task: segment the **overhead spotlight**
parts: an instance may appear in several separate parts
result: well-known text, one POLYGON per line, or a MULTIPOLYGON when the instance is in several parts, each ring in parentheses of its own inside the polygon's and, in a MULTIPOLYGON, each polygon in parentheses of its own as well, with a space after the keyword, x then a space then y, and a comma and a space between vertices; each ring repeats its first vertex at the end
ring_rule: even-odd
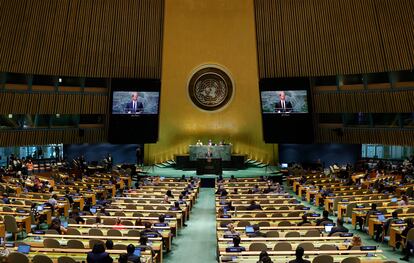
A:
POLYGON ((13 118, 13 114, 8 114, 8 118, 11 119, 13 118))
POLYGON ((58 81, 60 83, 62 83, 62 78, 59 78, 58 81))
POLYGON ((60 118, 60 114, 56 114, 56 116, 55 114, 56 118, 60 118))

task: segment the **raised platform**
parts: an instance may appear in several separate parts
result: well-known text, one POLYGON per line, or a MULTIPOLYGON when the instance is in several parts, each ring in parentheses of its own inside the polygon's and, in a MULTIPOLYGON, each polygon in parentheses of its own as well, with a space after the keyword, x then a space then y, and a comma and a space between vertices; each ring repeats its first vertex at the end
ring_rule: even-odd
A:
MULTIPOLYGON (((222 168, 225 169, 239 170, 246 169, 245 161, 246 159, 246 155, 233 154, 230 161, 222 161, 222 168)), ((175 157, 176 165, 176 169, 185 170, 191 169, 196 169, 197 167, 197 161, 191 161, 190 158, 189 154, 184 154, 186 155, 176 155, 175 157)))

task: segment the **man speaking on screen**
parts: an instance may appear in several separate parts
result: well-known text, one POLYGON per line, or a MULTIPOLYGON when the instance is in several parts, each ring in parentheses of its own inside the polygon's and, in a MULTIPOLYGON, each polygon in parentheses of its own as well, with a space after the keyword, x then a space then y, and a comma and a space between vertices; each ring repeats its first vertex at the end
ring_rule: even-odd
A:
POLYGON ((288 113, 292 112, 293 108, 291 102, 286 100, 286 96, 284 91, 280 91, 279 94, 279 100, 275 105, 275 111, 278 113, 288 113))
POLYGON ((139 102, 138 99, 138 92, 134 92, 131 97, 131 101, 127 103, 125 108, 125 112, 129 114, 133 114, 142 113, 144 108, 142 102, 139 102))

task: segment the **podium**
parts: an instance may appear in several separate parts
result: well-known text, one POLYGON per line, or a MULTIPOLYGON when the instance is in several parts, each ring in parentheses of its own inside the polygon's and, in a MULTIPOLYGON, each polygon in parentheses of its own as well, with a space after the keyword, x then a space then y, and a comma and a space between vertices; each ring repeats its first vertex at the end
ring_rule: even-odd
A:
POLYGON ((199 175, 208 174, 212 174, 221 175, 222 173, 222 159, 220 158, 198 158, 197 161, 197 165, 196 174, 199 175))

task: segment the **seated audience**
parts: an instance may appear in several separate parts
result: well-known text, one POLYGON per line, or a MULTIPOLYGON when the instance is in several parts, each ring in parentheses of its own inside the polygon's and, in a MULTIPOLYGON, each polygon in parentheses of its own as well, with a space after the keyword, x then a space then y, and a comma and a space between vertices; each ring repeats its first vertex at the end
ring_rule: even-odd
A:
POLYGON ((310 223, 312 222, 308 221, 307 216, 305 213, 303 216, 302 214, 302 221, 297 224, 299 226, 303 226, 305 224, 312 224, 310 223))
POLYGON ((368 222, 367 218, 368 220, 370 217, 370 216, 378 212, 377 209, 377 204, 373 203, 372 202, 371 208, 367 213, 365 217, 360 217, 359 215, 356 219, 358 224, 360 228, 360 230, 364 230, 364 224, 366 225, 368 222))
POLYGON ((60 219, 56 217, 56 218, 53 219, 49 228, 50 229, 56 230, 59 234, 63 234, 67 233, 67 229, 66 228, 62 226, 61 221, 60 219))
POLYGON ((240 244, 241 240, 239 236, 235 236, 234 238, 233 236, 233 246, 231 247, 226 248, 226 251, 228 251, 232 249, 236 249, 240 251, 244 251, 246 250, 245 247, 240 246, 240 244))
POLYGON ((224 233, 224 235, 238 235, 239 237, 240 233, 236 231, 234 225, 231 223, 227 225, 227 229, 224 233))
POLYGON ((361 245, 362 247, 362 242, 361 237, 357 236, 353 236, 353 238, 352 238, 350 246, 349 245, 348 250, 350 250, 355 247, 357 250, 361 245))
POLYGON ((119 256, 118 263, 128 263, 128 255, 126 254, 122 254, 119 256))
POLYGON ((266 237, 266 234, 262 232, 260 232, 260 228, 259 225, 255 224, 254 226, 253 224, 253 228, 254 232, 252 233, 247 234, 247 236, 252 237, 266 237))
POLYGON ((335 233, 340 232, 347 233, 349 230, 345 227, 343 225, 343 220, 339 218, 337 220, 337 226, 334 226, 331 230, 328 236, 332 236, 335 233))
POLYGON ((135 246, 133 244, 129 244, 127 247, 127 250, 128 262, 139 263, 140 263, 140 257, 139 257, 135 255, 134 256, 135 246))
POLYGON ((152 224, 149 222, 145 222, 144 225, 145 226, 144 230, 141 231, 141 236, 152 235, 156 236, 154 237, 159 237, 161 236, 157 231, 152 228, 152 224))
POLYGON ((103 244, 101 243, 96 243, 93 247, 92 251, 87 253, 87 263, 111 263, 114 261, 113 260, 110 255, 106 252, 105 253, 105 248, 103 244))
POLYGON ((256 200, 252 200, 250 204, 246 209, 249 210, 262 210, 262 206, 261 208, 260 204, 258 204, 254 201, 256 200))
POLYGON ((114 245, 113 241, 109 239, 105 242, 105 245, 106 249, 111 250, 113 249, 114 245))
POLYGON ((116 223, 113 227, 113 229, 119 230, 123 230, 124 228, 124 226, 121 222, 121 220, 118 216, 116 223))
POLYGON ((289 261, 289 263, 310 263, 310 261, 303 259, 304 253, 304 249, 302 247, 298 246, 295 253, 296 259, 289 261))
POLYGON ((323 218, 319 219, 316 220, 316 225, 319 226, 324 222, 333 222, 333 220, 329 218, 329 212, 325 210, 323 212, 323 218))
POLYGON ((141 251, 150 250, 151 250, 153 256, 155 253, 153 249, 150 245, 147 244, 148 240, 148 237, 144 236, 142 236, 141 235, 139 243, 140 241, 140 244, 136 247, 141 249, 141 251))
POLYGON ((170 203, 170 198, 172 199, 175 197, 172 195, 172 191, 171 190, 167 190, 167 191, 164 197, 164 203, 170 203))

